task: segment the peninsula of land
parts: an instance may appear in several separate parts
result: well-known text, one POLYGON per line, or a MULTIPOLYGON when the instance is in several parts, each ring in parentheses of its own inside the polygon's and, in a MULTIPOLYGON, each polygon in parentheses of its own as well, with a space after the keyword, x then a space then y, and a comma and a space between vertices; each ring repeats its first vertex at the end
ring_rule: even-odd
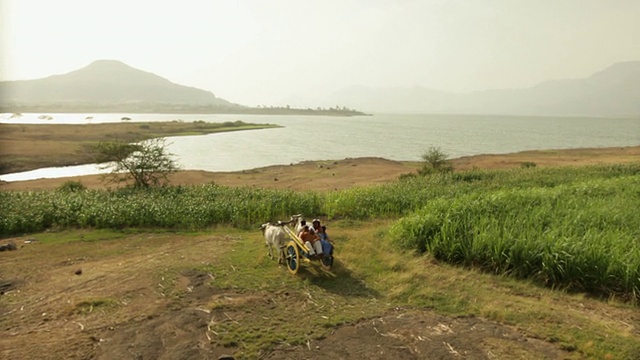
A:
POLYGON ((279 125, 245 123, 241 121, 218 123, 211 123, 203 121, 187 122, 178 121, 162 122, 123 122, 117 123, 85 124, 81 125, 49 124, 0 124, 0 174, 5 174, 33 170, 38 168, 77 165, 93 163, 94 159, 85 149, 102 141, 113 141, 138 142, 146 139, 173 136, 202 135, 219 132, 262 129, 280 127, 279 125))

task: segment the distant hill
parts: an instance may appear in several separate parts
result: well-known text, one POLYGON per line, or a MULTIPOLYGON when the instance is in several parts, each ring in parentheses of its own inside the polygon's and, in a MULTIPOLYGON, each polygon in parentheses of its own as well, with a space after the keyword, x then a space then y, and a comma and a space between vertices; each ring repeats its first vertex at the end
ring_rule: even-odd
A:
POLYGON ((238 114, 302 115, 350 116, 365 115, 361 112, 343 107, 319 108, 260 107, 256 108, 239 105, 217 97, 212 92, 173 83, 157 75, 137 69, 115 60, 98 60, 83 68, 66 74, 50 76, 42 79, 0 82, 0 112, 13 113, 23 112, 52 113, 78 112, 82 113, 105 112, 160 113, 215 113, 238 114))
POLYGON ((83 68, 66 74, 50 76, 42 79, 0 82, 0 107, 4 112, 27 111, 95 111, 137 111, 201 109, 236 109, 244 107, 220 98, 208 91, 176 84, 155 74, 136 69, 118 61, 112 60, 98 60, 83 68))
POLYGON ((640 61, 617 63, 587 78, 546 81, 530 88, 490 90, 461 94, 445 92, 421 87, 403 88, 379 88, 355 87, 343 90, 333 95, 326 103, 339 103, 369 112, 385 113, 446 113, 469 114, 526 115, 602 116, 640 116, 640 61))

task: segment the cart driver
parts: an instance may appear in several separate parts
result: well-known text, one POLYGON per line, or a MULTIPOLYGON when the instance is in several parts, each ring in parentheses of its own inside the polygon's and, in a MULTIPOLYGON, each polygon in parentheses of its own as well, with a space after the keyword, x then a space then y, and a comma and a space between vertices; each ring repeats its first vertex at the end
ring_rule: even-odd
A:
POLYGON ((300 222, 299 227, 300 225, 300 229, 296 234, 299 238, 306 227, 308 231, 308 225, 307 225, 305 220, 303 218, 300 222))

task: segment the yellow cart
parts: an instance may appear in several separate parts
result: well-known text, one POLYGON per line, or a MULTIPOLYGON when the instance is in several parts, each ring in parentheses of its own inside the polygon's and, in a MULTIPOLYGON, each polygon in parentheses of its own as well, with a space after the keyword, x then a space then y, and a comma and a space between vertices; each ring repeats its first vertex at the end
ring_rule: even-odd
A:
POLYGON ((318 257, 310 255, 309 251, 302 240, 288 226, 284 225, 283 228, 290 238, 290 240, 285 247, 285 262, 289 271, 293 274, 297 273, 302 262, 307 262, 309 263, 316 260, 320 263, 321 267, 326 270, 330 270, 333 264, 334 259, 333 254, 333 250, 318 257))

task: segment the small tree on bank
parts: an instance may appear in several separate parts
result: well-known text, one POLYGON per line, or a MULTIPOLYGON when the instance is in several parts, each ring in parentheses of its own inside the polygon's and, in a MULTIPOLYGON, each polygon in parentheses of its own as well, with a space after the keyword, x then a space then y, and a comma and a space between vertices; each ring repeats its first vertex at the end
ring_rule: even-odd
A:
POLYGON ((167 146, 166 139, 162 138, 155 138, 135 144, 131 144, 120 141, 114 141, 102 142, 92 147, 96 162, 101 163, 101 169, 111 169, 108 176, 112 182, 131 182, 134 187, 145 188, 164 185, 168 182, 168 175, 178 170, 178 165, 173 159, 173 155, 166 150, 167 146))
POLYGON ((417 171, 421 175, 426 175, 430 174, 434 172, 449 172, 453 170, 453 167, 447 163, 448 154, 442 151, 440 147, 431 146, 421 157, 425 164, 417 171))

